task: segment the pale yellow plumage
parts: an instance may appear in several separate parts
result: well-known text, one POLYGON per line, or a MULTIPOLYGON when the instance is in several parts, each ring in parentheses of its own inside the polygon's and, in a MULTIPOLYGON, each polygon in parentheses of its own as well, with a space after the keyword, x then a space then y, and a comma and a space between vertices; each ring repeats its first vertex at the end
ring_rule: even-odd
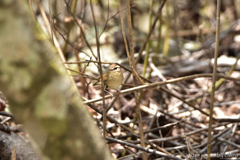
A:
MULTIPOLYGON (((117 90, 120 85, 121 85, 123 80, 123 76, 122 72, 121 67, 116 64, 112 64, 111 66, 110 64, 109 70, 103 74, 103 78, 104 84, 105 89, 113 89, 117 90)), ((100 77, 97 82, 92 85, 97 85, 101 84, 101 82, 100 77)))

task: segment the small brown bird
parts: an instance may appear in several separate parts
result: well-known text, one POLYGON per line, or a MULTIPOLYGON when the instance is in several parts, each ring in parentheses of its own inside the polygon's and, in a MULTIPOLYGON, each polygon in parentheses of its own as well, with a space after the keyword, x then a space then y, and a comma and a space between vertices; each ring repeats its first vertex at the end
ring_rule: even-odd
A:
MULTIPOLYGON (((103 74, 104 89, 113 89, 119 91, 117 90, 120 85, 121 85, 123 80, 123 76, 122 72, 121 67, 116 64, 111 64, 108 71, 103 74)), ((98 81, 92 85, 97 85, 101 84, 101 80, 102 79, 98 78, 98 81)))

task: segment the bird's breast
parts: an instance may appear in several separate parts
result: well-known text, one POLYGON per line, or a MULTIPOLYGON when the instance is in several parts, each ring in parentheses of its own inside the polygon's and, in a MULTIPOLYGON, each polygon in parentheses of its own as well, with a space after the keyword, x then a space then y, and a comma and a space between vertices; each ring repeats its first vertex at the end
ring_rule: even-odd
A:
POLYGON ((106 88, 111 89, 116 89, 121 85, 123 80, 123 76, 122 73, 112 73, 114 74, 110 74, 107 81, 106 80, 106 84, 108 87, 106 88))

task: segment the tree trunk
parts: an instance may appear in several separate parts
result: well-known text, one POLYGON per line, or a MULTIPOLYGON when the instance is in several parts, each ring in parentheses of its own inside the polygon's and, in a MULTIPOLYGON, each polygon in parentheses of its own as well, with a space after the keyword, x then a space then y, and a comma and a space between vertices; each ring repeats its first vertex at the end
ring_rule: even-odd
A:
POLYGON ((98 159, 102 160, 112 159, 109 151, 106 146, 104 141, 91 116, 82 103, 76 89, 72 83, 58 57, 46 36, 37 26, 33 21, 26 1, 0 1, 0 89, 8 100, 16 120, 24 125, 25 130, 29 133, 35 150, 42 159, 63 160, 77 159, 92 160, 98 159))

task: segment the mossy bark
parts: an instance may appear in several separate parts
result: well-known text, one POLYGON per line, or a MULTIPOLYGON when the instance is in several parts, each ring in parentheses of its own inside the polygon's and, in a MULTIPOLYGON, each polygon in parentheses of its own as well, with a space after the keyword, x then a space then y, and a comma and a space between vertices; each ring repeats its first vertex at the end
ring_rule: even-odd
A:
POLYGON ((23 124, 25 129, 30 135, 33 140, 33 146, 42 159, 50 159, 54 160, 65 159, 86 159, 90 160, 103 159, 107 160, 112 158, 92 118, 82 103, 76 89, 71 82, 64 67, 61 63, 50 42, 37 26, 33 20, 26 1, 10 1, 0 1, 0 89, 5 95, 8 100, 16 120, 23 124))

